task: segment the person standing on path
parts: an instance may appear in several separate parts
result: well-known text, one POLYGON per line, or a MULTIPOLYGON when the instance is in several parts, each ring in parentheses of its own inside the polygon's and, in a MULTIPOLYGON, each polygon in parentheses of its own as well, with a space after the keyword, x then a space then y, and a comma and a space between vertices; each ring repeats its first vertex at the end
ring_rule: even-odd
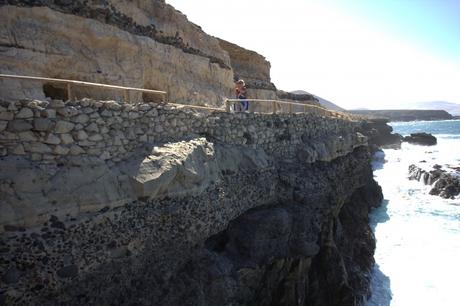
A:
POLYGON ((234 110, 239 112, 244 111, 248 111, 249 109, 249 102, 244 100, 246 99, 247 99, 247 88, 246 88, 244 80, 241 79, 236 82, 235 93, 237 99, 240 99, 244 101, 242 101, 234 105, 234 110))

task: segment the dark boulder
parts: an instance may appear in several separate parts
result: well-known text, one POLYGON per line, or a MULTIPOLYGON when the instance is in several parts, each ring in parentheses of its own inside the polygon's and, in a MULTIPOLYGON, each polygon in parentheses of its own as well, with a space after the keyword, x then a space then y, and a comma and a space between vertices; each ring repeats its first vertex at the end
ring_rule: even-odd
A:
POLYGON ((406 142, 414 144, 425 145, 429 146, 432 145, 436 145, 437 143, 437 139, 433 135, 426 133, 413 133, 409 135, 411 136, 407 136, 403 138, 403 141, 406 142))
POLYGON ((417 180, 424 183, 426 185, 431 185, 433 186, 429 193, 431 195, 436 195, 446 199, 453 199, 460 194, 460 178, 455 175, 455 174, 447 172, 442 169, 440 165, 434 165, 432 170, 427 171, 415 165, 409 165, 409 179, 413 180, 417 180))

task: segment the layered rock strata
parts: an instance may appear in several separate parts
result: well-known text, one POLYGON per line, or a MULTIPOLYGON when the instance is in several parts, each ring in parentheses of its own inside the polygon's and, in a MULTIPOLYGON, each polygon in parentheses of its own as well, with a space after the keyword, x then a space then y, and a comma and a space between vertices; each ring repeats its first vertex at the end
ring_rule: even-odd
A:
POLYGON ((243 79, 245 82, 249 90, 250 98, 257 99, 277 99, 276 86, 271 82, 270 75, 270 63, 265 58, 265 57, 255 52, 241 47, 237 45, 221 39, 219 39, 219 44, 229 55, 234 74, 234 79, 243 79))
POLYGON ((190 110, 143 104, 133 105, 87 100, 64 105, 59 101, 33 101, 5 104, 0 112, 4 127, 0 133, 3 156, 0 161, 2 228, 0 239, 0 300, 6 304, 58 305, 105 304, 238 305, 260 304, 357 305, 367 296, 374 243, 367 216, 369 209, 379 203, 382 193, 372 178, 366 138, 356 133, 360 123, 312 114, 261 114, 197 113, 190 110), (35 124, 45 118, 46 124, 35 124), (39 152, 34 148, 49 148, 39 152), (86 139, 78 138, 85 132, 86 139))
MULTIPOLYGON (((168 100, 186 103, 204 101, 212 105, 222 105, 224 98, 232 95, 233 75, 228 55, 219 45, 218 40, 203 32, 201 28, 189 22, 184 15, 162 1, 82 1, 26 1, 2 0, 0 4, 0 46, 2 53, 0 60, 0 72, 5 73, 71 79, 168 91, 168 100)), ((65 98, 65 89, 53 84, 43 84, 35 82, 0 79, 1 98, 8 99, 36 98, 43 99, 45 95, 55 98, 65 98)), ((76 87, 74 90, 77 97, 123 98, 122 92, 76 87)), ((132 93, 130 99, 138 101, 152 101, 158 97, 132 93)))

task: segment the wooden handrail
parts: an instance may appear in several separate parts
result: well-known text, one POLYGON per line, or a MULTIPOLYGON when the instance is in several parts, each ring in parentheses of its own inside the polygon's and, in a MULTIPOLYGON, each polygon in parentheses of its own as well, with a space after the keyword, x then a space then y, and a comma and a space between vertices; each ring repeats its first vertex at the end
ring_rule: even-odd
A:
MULTIPOLYGON (((50 78, 29 76, 18 75, 0 74, 0 78, 5 78, 41 81, 66 84, 69 100, 73 100, 74 96, 72 85, 83 86, 96 87, 119 90, 123 90, 125 100, 129 101, 129 92, 134 91, 143 92, 162 95, 164 98, 167 94, 167 92, 163 91, 139 88, 113 85, 65 79, 50 78)), ((271 104, 273 114, 277 112, 276 105, 283 104, 288 105, 290 114, 293 110, 292 106, 296 105, 298 106, 302 106, 305 113, 309 109, 314 109, 338 117, 343 117, 347 115, 314 105, 281 100, 265 99, 244 99, 243 101, 255 102, 257 103, 261 102, 271 104)), ((166 103, 174 106, 206 110, 210 111, 229 112, 231 111, 231 105, 237 102, 241 102, 243 99, 226 99, 224 108, 219 108, 186 104, 181 104, 168 102, 166 103)))
POLYGON ((129 98, 129 91, 133 91, 144 92, 154 94, 158 94, 164 96, 168 93, 162 91, 147 89, 123 86, 89 82, 65 79, 50 78, 29 76, 18 75, 0 74, 0 78, 22 79, 27 80, 46 81, 44 82, 60 83, 67 84, 68 97, 70 101, 74 96, 72 92, 72 85, 92 87, 107 88, 107 89, 124 90, 124 98, 127 99, 129 98))
POLYGON ((230 111, 232 104, 243 101, 254 102, 258 103, 260 102, 268 104, 271 104, 272 112, 275 113, 277 112, 276 105, 281 104, 288 105, 290 109, 288 109, 290 113, 293 111, 292 106, 296 105, 298 106, 302 106, 304 110, 303 112, 308 112, 307 108, 308 109, 313 109, 332 115, 336 117, 345 117, 346 115, 342 113, 331 110, 329 110, 319 106, 310 104, 300 103, 288 101, 268 99, 226 99, 225 103, 227 111, 230 111))

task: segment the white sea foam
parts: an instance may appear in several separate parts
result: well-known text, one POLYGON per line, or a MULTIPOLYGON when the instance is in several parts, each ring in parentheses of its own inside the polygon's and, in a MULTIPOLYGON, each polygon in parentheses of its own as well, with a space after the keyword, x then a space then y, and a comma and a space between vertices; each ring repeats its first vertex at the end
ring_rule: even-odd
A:
MULTIPOLYGON (((383 189, 385 201, 381 207, 373 211, 370 217, 377 241, 375 257, 377 263, 371 285, 374 293, 366 305, 371 306, 459 306, 458 291, 458 278, 460 274, 460 198, 453 200, 447 200, 428 194, 430 187, 416 181, 407 180, 409 164, 426 161, 420 164, 428 168, 434 164, 447 165, 460 165, 460 138, 438 136, 438 145, 431 147, 403 144, 401 150, 385 150, 383 154, 377 155, 373 164, 375 177, 383 189)), ((460 122, 456 122, 460 128, 460 122)))

